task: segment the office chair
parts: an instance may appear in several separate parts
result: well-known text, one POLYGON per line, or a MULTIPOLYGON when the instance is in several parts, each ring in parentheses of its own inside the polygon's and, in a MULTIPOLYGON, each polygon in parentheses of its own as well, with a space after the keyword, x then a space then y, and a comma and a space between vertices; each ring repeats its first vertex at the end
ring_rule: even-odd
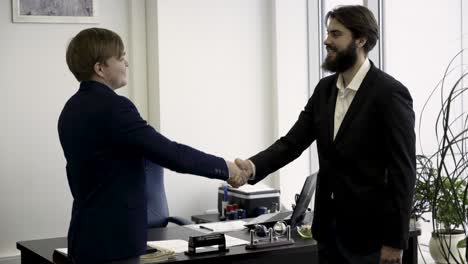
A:
POLYGON ((150 161, 145 159, 144 162, 146 178, 146 186, 147 208, 148 228, 162 227, 166 227, 169 222, 174 223, 178 225, 183 225, 192 224, 192 222, 187 219, 179 217, 173 217, 169 216, 169 211, 165 192, 164 181, 164 173, 162 167, 150 161))

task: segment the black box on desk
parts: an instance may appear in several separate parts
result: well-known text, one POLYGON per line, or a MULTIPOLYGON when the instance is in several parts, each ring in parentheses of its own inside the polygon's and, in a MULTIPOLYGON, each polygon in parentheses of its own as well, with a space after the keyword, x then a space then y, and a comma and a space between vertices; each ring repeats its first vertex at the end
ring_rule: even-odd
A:
MULTIPOLYGON (((280 199, 280 191, 272 188, 259 188, 257 189, 252 186, 246 185, 238 189, 236 189, 229 186, 228 189, 228 204, 235 204, 239 205, 239 209, 245 209, 247 218, 257 216, 257 207, 265 207, 268 209, 272 209, 276 205, 279 209, 280 199)), ((221 215, 221 208, 224 195, 224 190, 223 186, 218 188, 218 211, 221 215)))

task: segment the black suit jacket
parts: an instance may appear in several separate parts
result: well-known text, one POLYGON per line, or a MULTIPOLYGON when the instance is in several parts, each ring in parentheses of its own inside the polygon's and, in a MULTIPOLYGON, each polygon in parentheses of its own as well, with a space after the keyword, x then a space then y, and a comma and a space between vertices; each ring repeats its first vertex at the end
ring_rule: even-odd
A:
POLYGON ((407 89, 392 77, 378 69, 372 64, 352 102, 333 141, 334 121, 334 114, 337 92, 337 74, 322 79, 318 84, 313 94, 291 130, 267 149, 250 158, 256 166, 256 180, 250 183, 255 183, 298 157, 316 139, 320 166, 315 201, 314 219, 312 229, 314 237, 319 241, 326 241, 330 235, 330 222, 336 220, 336 232, 340 240, 350 249, 356 252, 369 252, 380 248, 382 244, 398 248, 406 248, 409 228, 409 217, 415 182, 415 143, 414 124, 415 120, 411 97, 407 89), (330 198, 333 192, 334 199, 330 198))
POLYGON ((118 95, 108 87, 100 83, 92 81, 81 82, 79 91, 68 100, 59 118, 58 129, 60 139, 67 162, 66 168, 69 185, 74 199, 68 237, 69 255, 75 263, 94 263, 134 257, 144 253, 146 248, 147 218, 145 191, 145 179, 143 158, 147 158, 155 163, 178 172, 195 174, 223 180, 228 179, 228 171, 225 161, 221 158, 204 153, 189 147, 169 140, 157 132, 142 119, 134 105, 126 98, 118 95))

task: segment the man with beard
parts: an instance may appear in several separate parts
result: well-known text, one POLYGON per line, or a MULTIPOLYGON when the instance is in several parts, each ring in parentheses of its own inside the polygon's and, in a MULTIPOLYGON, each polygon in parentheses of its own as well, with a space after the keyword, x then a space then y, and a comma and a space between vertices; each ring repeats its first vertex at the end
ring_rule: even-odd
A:
POLYGON ((410 209, 413 195, 415 178, 415 154, 414 113, 410 94, 406 87, 392 77, 378 69, 366 56, 378 40, 378 26, 370 10, 362 6, 342 6, 329 12, 326 17, 328 37, 324 41, 328 54, 322 67, 334 74, 320 80, 306 106, 290 131, 265 150, 247 160, 237 159, 236 164, 255 178, 248 183, 254 184, 295 159, 316 140, 320 167, 316 194, 312 234, 318 242, 319 264, 330 263, 401 263, 403 249, 407 247, 408 241, 410 209))

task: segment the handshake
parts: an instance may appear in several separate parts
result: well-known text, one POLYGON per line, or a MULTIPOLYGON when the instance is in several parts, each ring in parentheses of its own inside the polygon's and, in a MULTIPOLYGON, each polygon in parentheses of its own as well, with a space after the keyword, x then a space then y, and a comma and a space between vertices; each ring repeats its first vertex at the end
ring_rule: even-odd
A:
POLYGON ((249 181, 253 175, 253 167, 251 162, 247 160, 243 160, 238 158, 234 161, 236 162, 226 161, 226 162, 229 172, 229 178, 227 181, 232 187, 237 188, 247 183, 248 179, 249 181))

